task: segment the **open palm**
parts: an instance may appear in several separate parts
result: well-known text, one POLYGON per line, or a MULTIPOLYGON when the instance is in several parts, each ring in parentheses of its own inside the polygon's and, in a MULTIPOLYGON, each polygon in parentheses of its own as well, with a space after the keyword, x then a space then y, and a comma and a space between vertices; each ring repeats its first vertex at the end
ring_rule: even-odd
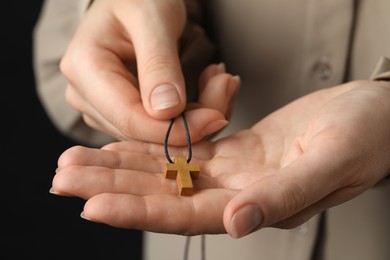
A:
MULTIPOLYGON (((202 141, 193 145, 193 162, 200 164, 201 174, 194 184, 196 190, 194 196, 177 196, 176 181, 164 178, 163 169, 166 162, 163 145, 134 141, 112 143, 100 149, 91 149, 79 146, 73 147, 64 152, 59 159, 57 173, 53 180, 53 190, 60 195, 80 197, 87 200, 84 209, 84 217, 92 221, 105 223, 116 227, 137 229, 158 232, 191 235, 207 233, 228 233, 235 237, 240 237, 263 227, 272 226, 282 228, 296 227, 321 211, 349 200, 363 192, 386 176, 390 168, 390 102, 390 91, 386 83, 367 81, 357 81, 335 87, 318 91, 303 97, 274 112, 249 129, 213 142, 202 141)), ((172 156, 187 153, 187 147, 168 147, 172 156)), ((174 127, 182 124, 178 121, 174 127)))

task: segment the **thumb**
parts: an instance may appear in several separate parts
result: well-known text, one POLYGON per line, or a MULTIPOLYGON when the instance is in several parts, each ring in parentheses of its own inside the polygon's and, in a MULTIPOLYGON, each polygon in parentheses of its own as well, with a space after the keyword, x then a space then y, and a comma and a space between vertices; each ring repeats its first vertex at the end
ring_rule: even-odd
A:
POLYGON ((289 178, 282 177, 278 174, 265 177, 255 182, 236 195, 228 204, 225 209, 224 216, 224 224, 227 231, 233 238, 239 238, 247 235, 255 231, 265 227, 271 226, 277 222, 287 218, 304 208, 304 204, 306 203, 304 194, 297 183, 289 178))
MULTIPOLYGON (((178 47, 178 40, 182 32, 185 22, 184 18, 176 20, 176 24, 172 25, 173 18, 162 15, 156 19, 150 19, 150 17, 142 16, 142 23, 138 22, 137 24, 143 24, 143 26, 139 26, 131 32, 131 37, 133 42, 136 57, 139 83, 141 96, 144 108, 150 116, 156 119, 165 120, 177 117, 186 108, 186 95, 184 79, 179 58, 178 47)), ((181 16, 176 13, 175 16, 181 16)))
MULTIPOLYGON (((337 169, 341 168, 343 164, 342 160, 338 160, 339 154, 332 152, 331 149, 325 152, 320 149, 315 149, 302 155, 288 166, 281 169, 272 174, 268 174, 262 177, 248 186, 235 196, 227 205, 224 212, 224 224, 227 231, 232 237, 239 238, 260 229, 264 227, 272 226, 297 214, 300 214, 300 219, 293 223, 297 223, 308 218, 308 214, 316 214, 311 211, 305 215, 303 211, 307 208, 320 202, 325 197, 333 192, 343 186, 343 178, 337 169)), ((324 205, 318 205, 315 210, 320 211, 324 205)))
POLYGON ((169 43, 174 46, 169 46, 165 45, 157 48, 152 42, 148 44, 140 47, 141 51, 136 50, 138 71, 139 82, 142 101, 145 109, 149 115, 156 119, 165 120, 177 117, 180 113, 184 111, 186 104, 186 94, 185 85, 175 44, 169 43))

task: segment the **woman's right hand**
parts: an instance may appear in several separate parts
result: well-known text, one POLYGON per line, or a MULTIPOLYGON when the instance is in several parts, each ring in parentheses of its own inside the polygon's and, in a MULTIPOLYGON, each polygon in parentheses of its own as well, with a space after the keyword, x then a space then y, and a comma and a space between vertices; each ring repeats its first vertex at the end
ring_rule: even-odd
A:
MULTIPOLYGON (((137 139, 150 142, 161 143, 171 118, 177 117, 185 110, 191 109, 186 114, 193 142, 197 141, 223 128, 227 123, 226 116, 230 113, 232 101, 239 86, 239 79, 226 73, 222 65, 212 65, 205 69, 199 82, 199 96, 196 104, 187 104, 185 85, 178 52, 178 41, 182 34, 186 21, 186 9, 182 0, 150 0, 146 1, 128 0, 95 0, 89 8, 79 26, 60 64, 61 70, 68 82, 66 97, 68 103, 80 112, 88 125, 121 140, 137 139)), ((186 143, 185 136, 180 133, 181 128, 173 128, 170 141, 175 145, 181 145, 186 143)))

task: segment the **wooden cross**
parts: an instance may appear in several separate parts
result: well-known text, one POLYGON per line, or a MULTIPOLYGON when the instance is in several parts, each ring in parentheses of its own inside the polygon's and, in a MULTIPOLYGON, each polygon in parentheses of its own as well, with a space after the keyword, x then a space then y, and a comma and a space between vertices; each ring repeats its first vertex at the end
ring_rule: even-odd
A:
POLYGON ((167 163, 165 169, 164 173, 166 178, 172 179, 176 178, 179 192, 180 195, 184 196, 188 196, 193 194, 193 187, 192 178, 197 179, 199 175, 200 169, 199 165, 195 164, 187 163, 185 156, 175 156, 174 163, 167 163))

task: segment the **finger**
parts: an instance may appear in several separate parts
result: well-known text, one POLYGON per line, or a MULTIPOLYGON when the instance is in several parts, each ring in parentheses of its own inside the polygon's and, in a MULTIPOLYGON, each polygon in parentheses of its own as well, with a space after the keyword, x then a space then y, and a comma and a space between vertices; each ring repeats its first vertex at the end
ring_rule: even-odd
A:
POLYGON ((215 76, 219 74, 226 73, 226 68, 224 63, 220 63, 218 64, 211 64, 204 69, 199 77, 199 91, 200 93, 203 92, 204 88, 205 88, 208 81, 215 76))
POLYGON ((199 103, 201 107, 206 107, 214 109, 219 111, 224 114, 226 118, 229 118, 233 109, 234 101, 239 89, 240 85, 240 78, 237 76, 233 76, 229 74, 225 73, 221 73, 212 77, 208 80, 204 89, 200 94, 199 99, 199 103))
MULTIPOLYGON (((105 145, 100 149, 119 152, 130 152, 145 153, 156 156, 165 156, 165 150, 163 145, 159 144, 145 142, 134 140, 128 140, 130 141, 115 142, 105 145)), ((214 154, 214 144, 206 141, 202 141, 192 145, 192 154, 194 159, 209 160, 214 154)), ((169 152, 172 156, 177 155, 187 155, 188 151, 188 147, 186 146, 169 146, 168 148, 169 152)))
POLYGON ((127 16, 128 24, 124 24, 134 45, 135 52, 137 60, 137 66, 140 89, 143 104, 147 113, 155 119, 164 120, 170 119, 179 115, 185 109, 186 103, 186 96, 185 85, 180 63, 177 43, 184 27, 185 19, 185 10, 184 5, 179 1, 175 1, 178 3, 171 4, 167 2, 157 2, 152 5, 146 5, 139 7, 144 15, 135 14, 127 16), (142 24, 143 26, 134 26, 134 24, 142 24))
MULTIPOLYGON (((129 121, 134 123, 129 123, 125 129, 126 133, 122 136, 130 136, 134 139, 162 144, 165 139, 170 121, 162 121, 156 120, 148 116, 141 106, 132 113, 131 113, 129 121)), ((194 143, 213 133, 218 131, 227 125, 229 123, 220 112, 213 109, 203 108, 187 111, 186 112, 186 117, 190 133, 191 141, 194 143)), ((186 145, 187 143, 186 131, 182 117, 175 118, 175 120, 169 136, 169 145, 178 146, 186 145)), ((127 140, 127 138, 122 140, 127 140)))
POLYGON ((123 133, 118 130, 114 125, 103 116, 89 103, 83 98, 71 84, 68 84, 65 95, 67 103, 71 105, 75 109, 80 112, 85 123, 92 128, 100 131, 119 140, 124 138, 123 133))
MULTIPOLYGON (((65 151, 59 158, 55 177, 53 181, 53 188, 57 194, 70 194, 85 198, 102 192, 127 193, 140 195, 165 193, 174 194, 178 194, 176 181, 164 178, 163 174, 165 167, 168 162, 162 156, 158 157, 143 153, 127 152, 116 152, 108 150, 93 149, 80 146, 74 146, 65 151)), ((201 163, 201 175, 194 182, 194 191, 216 187, 215 181, 208 175, 207 168, 203 167, 204 162, 197 160, 193 160, 193 163, 201 163)))
POLYGON ((168 179, 166 179, 161 171, 157 174, 132 170, 117 169, 95 166, 70 165, 59 169, 53 179, 52 184, 52 189, 59 195, 75 196, 87 199, 101 193, 114 193, 133 194, 139 196, 157 194, 170 194, 175 195, 179 193, 175 181, 168 179))
POLYGON ((114 169, 127 169, 155 173, 161 173, 164 165, 165 165, 165 158, 161 156, 152 156, 148 154, 128 151, 124 151, 120 152, 109 150, 90 148, 82 146, 74 146, 69 148, 61 154, 58 160, 58 168, 61 169, 72 165, 89 166, 97 166, 114 169))
MULTIPOLYGON (((214 109, 204 108, 197 108, 199 109, 190 110, 185 112, 188 125, 188 129, 190 138, 192 143, 195 143, 207 136, 216 132, 224 128, 229 122, 225 118, 223 114, 218 111, 214 109), (205 119, 207 123, 204 124, 205 119)), ((168 144, 176 146, 179 145, 184 145, 181 141, 185 139, 187 142, 187 130, 185 126, 183 117, 179 117, 175 119, 171 132, 175 134, 169 134, 169 140, 168 144)))
POLYGON ((93 42, 88 45, 96 47, 85 47, 82 45, 75 48, 69 48, 61 63, 62 72, 67 78, 70 83, 66 93, 66 100, 71 106, 82 113, 87 119, 86 123, 114 137, 121 139, 132 138, 131 133, 128 132, 131 113, 127 111, 138 111, 142 106, 140 95, 137 85, 134 85, 133 78, 123 63, 115 53, 108 51, 110 46, 101 49, 97 48, 93 42), (85 51, 79 50, 84 47, 85 51), (113 109, 118 112, 113 113, 113 109), (75 62, 80 60, 82 62, 75 62))
MULTIPOLYGON (((121 165, 126 168, 113 168, 101 166, 89 166, 72 164, 64 167, 58 168, 52 182, 52 193, 64 196, 75 196, 87 199, 101 193, 116 193, 131 194, 139 196, 163 194, 179 195, 179 191, 176 180, 166 178, 163 173, 164 168, 153 169, 157 172, 147 172, 148 168, 154 168, 142 163, 140 171, 136 170, 132 170, 133 165, 121 165)), ((215 182, 205 173, 201 172, 201 174, 198 178, 193 180, 193 195, 206 189, 211 189, 216 187, 215 182)))
POLYGON ((241 82, 239 76, 233 76, 225 72, 225 66, 223 62, 219 64, 212 64, 202 71, 201 75, 199 79, 199 95, 198 102, 189 104, 188 107, 190 109, 201 107, 206 107, 215 109, 219 111, 224 114, 226 118, 230 118, 234 105, 234 101, 239 89, 241 82))
MULTIPOLYGON (((141 103, 130 104, 125 110, 134 111, 121 119, 115 117, 121 113, 112 113, 104 115, 106 110, 97 110, 80 95, 69 85, 66 92, 66 97, 69 104, 82 113, 86 124, 93 128, 99 130, 120 140, 127 140, 131 138, 158 143, 163 143, 168 128, 169 122, 156 120, 147 115, 141 103)), ((213 109, 202 108, 186 112, 187 119, 189 128, 191 132, 191 138, 193 142, 197 142, 206 136, 220 130, 228 124, 224 117, 220 112, 213 109)), ((183 145, 187 143, 183 121, 179 118, 172 129, 170 140, 170 144, 175 145, 183 145)), ((123 110, 113 105, 119 111, 123 110)))
MULTIPOLYGON (((151 173, 163 173, 165 167, 168 162, 165 156, 165 152, 162 145, 159 145, 160 149, 152 154, 147 151, 151 151, 143 146, 139 146, 140 149, 135 148, 127 149, 128 146, 135 147, 129 143, 138 144, 135 140, 134 142, 122 142, 114 143, 103 149, 89 148, 82 146, 74 146, 64 151, 60 156, 58 160, 58 171, 64 168, 75 165, 82 166, 94 166, 115 169, 125 169, 135 171, 141 171, 151 173), (117 151, 119 147, 122 151, 117 151)), ((185 149, 173 147, 172 151, 170 151, 173 157, 177 155, 182 155, 186 156, 188 151, 185 149)), ((205 164, 206 162, 200 158, 193 158, 192 162, 196 163, 205 164)), ((208 169, 206 167, 202 167, 202 174, 207 174, 208 169)), ((207 150, 209 146, 205 146, 203 149, 207 150)))
POLYGON ((268 175, 245 189, 232 200, 227 207, 224 216, 225 227, 233 237, 240 237, 266 226, 270 226, 294 215, 317 202, 341 187, 343 187, 345 181, 344 177, 340 178, 337 169, 349 169, 337 164, 344 163, 338 160, 339 155, 330 149, 326 150, 318 144, 312 144, 319 149, 309 149, 297 160, 281 170, 276 174, 268 175))
POLYGON ((186 235, 193 235, 209 233, 214 234, 226 233, 222 220, 223 211, 226 204, 238 192, 234 190, 209 189, 198 193, 190 197, 184 197, 169 195, 158 195, 141 197, 127 194, 100 194, 89 199, 84 207, 83 216, 89 220, 108 224, 115 227, 166 233, 186 235))

